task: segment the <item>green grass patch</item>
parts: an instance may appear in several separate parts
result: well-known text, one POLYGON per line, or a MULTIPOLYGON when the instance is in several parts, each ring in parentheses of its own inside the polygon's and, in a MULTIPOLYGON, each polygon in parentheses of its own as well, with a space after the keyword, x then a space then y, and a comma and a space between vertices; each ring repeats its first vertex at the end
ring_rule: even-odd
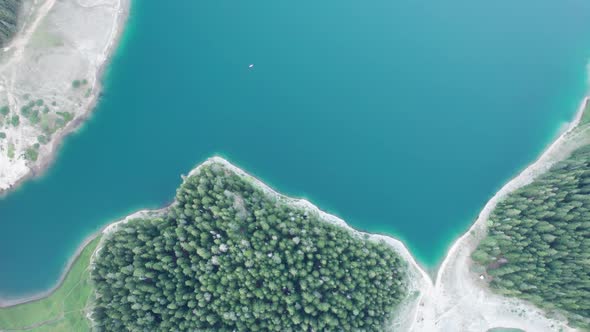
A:
POLYGON ((10 111, 9 106, 6 105, 0 108, 0 114, 4 116, 8 115, 9 111, 10 111))
POLYGON ((100 236, 90 242, 84 249, 67 274, 66 278, 60 287, 48 297, 36 301, 5 308, 0 308, 0 330, 14 330, 27 329, 31 331, 89 331, 90 327, 85 315, 88 307, 91 303, 93 292, 90 284, 89 271, 90 258, 100 241, 100 236))
POLYGON ((6 138, 6 134, 4 132, 0 132, 0 139, 5 139, 6 138))
POLYGON ((42 114, 40 117, 40 126, 44 134, 50 139, 57 129, 53 124, 51 118, 48 114, 42 114))
POLYGON ((7 155, 9 159, 13 159, 15 155, 15 147, 13 143, 9 143, 8 146, 7 155))

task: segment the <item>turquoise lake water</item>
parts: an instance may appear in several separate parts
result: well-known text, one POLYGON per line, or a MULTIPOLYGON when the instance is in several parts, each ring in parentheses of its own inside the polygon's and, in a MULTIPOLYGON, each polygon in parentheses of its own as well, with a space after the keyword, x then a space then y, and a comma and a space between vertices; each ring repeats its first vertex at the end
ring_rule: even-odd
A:
POLYGON ((535 158, 573 116, 586 88, 586 67, 590 54, 590 3, 586 0, 474 0, 257 0, 249 1, 187 0, 170 1, 135 1, 124 40, 106 74, 103 96, 92 117, 78 133, 67 138, 54 163, 42 178, 29 181, 0 201, 0 296, 20 296, 51 287, 81 240, 107 223, 142 208, 158 208, 171 202, 181 176, 213 154, 222 155, 285 194, 304 197, 362 230, 391 234, 405 241, 423 266, 435 268, 455 238, 467 229, 485 203, 503 184, 535 158))

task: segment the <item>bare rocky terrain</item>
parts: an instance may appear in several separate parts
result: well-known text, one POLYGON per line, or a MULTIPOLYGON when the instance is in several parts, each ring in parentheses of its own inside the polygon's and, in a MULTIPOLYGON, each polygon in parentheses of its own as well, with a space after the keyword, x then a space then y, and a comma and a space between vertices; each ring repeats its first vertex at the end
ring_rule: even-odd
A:
POLYGON ((0 52, 0 192, 10 189, 24 178, 40 171, 51 159, 53 153, 65 134, 75 129, 93 107, 100 90, 100 77, 103 67, 113 50, 128 12, 129 2, 125 0, 24 0, 22 11, 22 26, 17 34, 0 52))

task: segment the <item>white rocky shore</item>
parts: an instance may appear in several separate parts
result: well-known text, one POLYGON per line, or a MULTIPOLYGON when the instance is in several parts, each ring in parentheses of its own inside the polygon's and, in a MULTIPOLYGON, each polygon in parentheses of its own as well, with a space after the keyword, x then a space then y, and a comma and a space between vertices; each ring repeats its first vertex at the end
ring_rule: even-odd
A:
POLYGON ((121 32, 129 10, 130 0, 24 0, 20 29, 15 38, 0 53, 0 193, 12 188, 25 178, 41 171, 51 160, 64 135, 75 129, 92 109, 100 92, 100 78, 103 68, 113 51, 121 32))

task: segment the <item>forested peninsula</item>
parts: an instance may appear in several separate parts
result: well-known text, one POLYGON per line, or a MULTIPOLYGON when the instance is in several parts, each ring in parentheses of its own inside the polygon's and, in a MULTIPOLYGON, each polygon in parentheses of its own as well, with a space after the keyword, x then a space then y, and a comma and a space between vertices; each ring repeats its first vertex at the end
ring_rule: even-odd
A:
POLYGON ((406 265, 391 247, 324 221, 315 213, 285 203, 267 194, 220 163, 214 162, 203 165, 195 175, 189 176, 176 194, 176 203, 160 217, 135 219, 118 226, 116 231, 107 236, 96 257, 92 274, 97 296, 93 317, 98 331, 134 330, 265 331, 383 331, 395 308, 407 294, 406 265))

